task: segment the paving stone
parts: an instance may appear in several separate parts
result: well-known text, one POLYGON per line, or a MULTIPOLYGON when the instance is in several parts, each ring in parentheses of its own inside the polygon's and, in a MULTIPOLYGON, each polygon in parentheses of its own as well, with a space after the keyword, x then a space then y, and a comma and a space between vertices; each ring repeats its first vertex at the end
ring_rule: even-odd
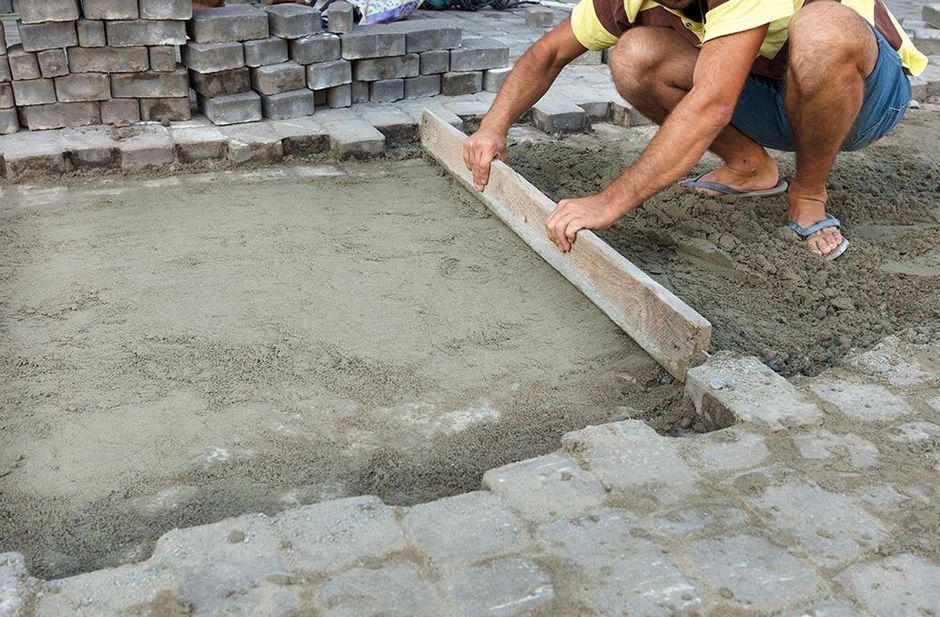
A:
POLYGON ((28 606, 31 602, 34 593, 38 591, 36 582, 30 579, 23 554, 8 552, 0 554, 0 614, 4 617, 21 617, 27 615, 28 606))
POLYGON ((702 603, 702 599, 694 584, 680 571, 662 548, 650 540, 634 536, 625 513, 617 510, 600 510, 576 519, 559 521, 543 529, 539 536, 542 552, 573 566, 579 573, 576 599, 588 604, 598 616, 622 614, 626 606, 634 614, 654 617, 693 613, 702 603))
POLYGON ((105 23, 108 45, 114 47, 123 47, 181 45, 186 44, 186 35, 185 22, 181 21, 140 19, 138 20, 109 21, 105 23))
POLYGON ((199 110, 216 125, 225 125, 259 121, 262 117, 262 112, 260 95, 251 91, 236 94, 214 97, 207 97, 201 94, 197 98, 199 110))
POLYGON ((318 599, 324 607, 328 617, 357 617, 365 615, 397 615, 413 617, 437 617, 443 614, 441 598, 430 582, 424 579, 416 566, 406 562, 393 562, 374 569, 356 568, 328 578, 318 590, 318 599))
POLYGON ((441 86, 442 80, 440 75, 421 75, 404 79, 404 98, 411 99, 429 97, 441 94, 441 86))
POLYGON ((620 493, 638 504, 647 506, 662 503, 670 503, 698 492, 699 475, 678 455, 675 442, 670 438, 661 436, 642 421, 631 420, 590 427, 566 434, 562 440, 564 450, 582 463, 607 488, 620 493))
POLYGON ((110 73, 131 73, 149 70, 149 53, 146 47, 115 48, 111 47, 92 48, 76 47, 68 50, 68 55, 70 71, 74 73, 99 72, 110 73))
POLYGON ((929 28, 919 28, 915 30, 912 39, 916 48, 923 53, 929 55, 936 55, 940 54, 940 29, 929 28))
POLYGON ((465 122, 475 123, 481 121, 490 108, 490 104, 482 101, 470 100, 445 100, 444 103, 447 107, 461 118, 465 122))
POLYGON ((460 48, 450 50, 450 71, 457 72, 480 71, 490 69, 502 68, 508 65, 509 57, 509 48, 495 39, 480 37, 469 37, 464 39, 460 48))
POLYGON ((279 64, 260 67, 251 69, 251 84, 253 89, 263 95, 269 95, 302 89, 306 87, 306 81, 305 68, 295 62, 287 62, 279 64))
POLYGON ((329 134, 315 118, 294 118, 294 119, 271 123, 271 127, 281 138, 285 156, 306 156, 326 153, 330 147, 330 141, 329 134))
POLYGON ((300 89, 269 95, 261 95, 262 111, 265 118, 274 119, 287 119, 311 115, 315 112, 314 93, 305 87, 300 89))
POLYGON ((11 73, 10 64, 7 55, 0 55, 0 83, 11 82, 13 78, 11 73))
POLYGON ((608 495, 598 480, 580 468, 575 460, 558 454, 551 454, 487 471, 483 477, 483 486, 504 499, 510 508, 527 520, 545 522, 561 517, 574 516, 601 505, 608 495))
POLYGON ((12 79, 17 81, 22 80, 37 79, 41 77, 41 72, 38 62, 37 55, 33 52, 24 51, 20 45, 16 45, 9 48, 7 57, 9 62, 12 79))
POLYGON ((223 96, 228 96, 247 92, 251 90, 250 72, 247 67, 212 73, 206 73, 190 72, 191 87, 199 94, 208 98, 223 96))
POLYGON ((490 92, 498 92, 504 83, 506 78, 513 68, 510 67, 506 67, 502 68, 485 70, 483 76, 483 90, 490 92))
POLYGON ((363 81, 374 81, 417 76, 419 72, 419 57, 416 53, 390 58, 380 58, 357 60, 352 63, 353 79, 363 81))
POLYGON ((835 600, 824 600, 826 601, 817 602, 796 610, 786 611, 780 614, 780 617, 862 617, 862 615, 854 610, 847 602, 835 600))
POLYGON ((153 46, 148 48, 150 69, 159 72, 171 72, 177 69, 177 48, 174 46, 153 46))
POLYGON ((913 422, 907 422, 892 428, 892 432, 896 433, 891 437, 891 441, 906 443, 914 443, 927 441, 933 439, 940 439, 940 426, 930 422, 917 421, 913 422))
POLYGON ((138 0, 82 0, 82 11, 85 18, 95 20, 129 20, 136 19, 140 16, 138 5, 138 0))
MULTIPOLYGON (((58 134, 50 132, 20 132, 11 139, 3 140, 2 151, 6 179, 13 181, 34 175, 55 174, 64 173, 66 169, 66 164, 58 134)), ((34 107, 23 110, 28 112, 39 108, 34 107)))
POLYGON ((139 14, 142 19, 155 20, 189 20, 192 16, 192 0, 139 0, 139 14))
POLYGON ((320 20, 321 16, 319 11, 309 6, 291 3, 269 5, 264 8, 268 15, 269 23, 269 30, 272 35, 287 39, 295 39, 321 32, 320 20))
POLYGON ((404 79, 386 79, 384 80, 374 81, 370 83, 370 101, 377 103, 389 103, 404 99, 404 79))
POLYGON ((341 41, 342 51, 342 58, 348 60, 398 56, 406 54, 406 38, 405 34, 392 31, 386 26, 379 24, 375 25, 362 26, 343 36, 341 41))
POLYGON ((354 81, 350 84, 351 88, 351 103, 364 103, 369 101, 369 82, 354 81))
POLYGON ((95 126, 62 129, 59 134, 60 142, 66 157, 72 169, 95 168, 113 168, 119 166, 120 160, 118 145, 111 135, 111 127, 95 126))
POLYGON ((149 71, 134 73, 112 73, 110 77, 112 96, 116 98, 164 98, 188 96, 189 90, 189 82, 186 68, 179 67, 175 72, 163 72, 149 71))
POLYGON ((735 506, 726 503, 717 502, 713 503, 701 503, 689 506, 685 506, 663 513, 651 516, 636 523, 639 527, 650 533, 658 535, 666 539, 673 539, 681 537, 690 537, 706 533, 713 533, 720 530, 726 531, 745 526, 750 523, 750 517, 745 511, 735 506))
POLYGON ((433 50, 419 54, 419 71, 421 75, 443 74, 450 70, 450 55, 449 51, 443 50, 433 50))
POLYGON ((270 34, 267 15, 262 11, 255 9, 252 5, 240 4, 235 4, 218 8, 200 9, 193 11, 193 17, 188 23, 189 36, 196 42, 205 43, 239 41, 243 41, 268 38, 270 34))
POLYGON ((458 606, 461 616, 476 617, 530 615, 549 606, 554 598, 554 590, 550 576, 529 559, 512 558, 492 562, 460 571, 446 582, 446 589, 458 606))
POLYGON ((911 410, 904 400, 880 385, 862 382, 855 379, 819 378, 812 383, 811 390, 820 398, 836 407, 843 414, 853 419, 867 422, 888 421, 909 414, 911 410))
POLYGON ((761 423, 775 430, 790 426, 797 426, 819 422, 822 416, 821 410, 798 391, 790 382, 775 373, 754 357, 739 357, 725 353, 717 353, 704 364, 689 371, 686 382, 686 390, 691 397, 699 414, 709 428, 722 428, 732 425, 737 421, 761 423))
POLYGON ((182 122, 190 120, 191 116, 191 99, 187 96, 185 97, 159 98, 152 98, 140 99, 140 112, 141 120, 146 121, 155 121, 167 125, 172 122, 182 122))
POLYGON ((19 29, 22 47, 25 51, 39 51, 50 49, 69 47, 79 45, 74 21, 67 22, 47 22, 39 24, 20 24, 19 29))
POLYGON ((228 139, 227 160, 237 164, 269 162, 280 160, 283 155, 283 149, 280 138, 271 127, 262 123, 254 124, 250 123, 224 127, 220 130, 228 139))
MULTIPOLYGON (((140 170, 150 168, 159 168, 167 166, 173 163, 175 159, 175 148, 167 128, 160 126, 148 125, 134 128, 132 133, 120 139, 119 144, 121 155, 121 167, 125 170, 140 170)), ((167 537, 181 530, 175 530, 161 538, 158 543, 158 547, 174 542, 167 537)), ((202 533, 191 530, 199 530, 203 528, 191 528, 183 532, 202 533)))
POLYGON ((13 92, 12 83, 0 83, 0 109, 10 109, 15 107, 15 98, 13 92))
POLYGON ((385 137, 386 143, 393 147, 402 145, 419 143, 419 134, 418 125, 408 114, 387 105, 371 106, 361 108, 358 112, 363 119, 382 133, 385 137))
POLYGON ((536 103, 532 108, 534 125, 541 130, 551 134, 582 132, 590 131, 590 120, 583 109, 568 100, 555 97, 549 94, 536 103))
POLYGON ((442 75, 442 93, 446 96, 457 96, 467 94, 473 94, 482 90, 482 72, 447 72, 442 75))
POLYGON ((107 101, 102 101, 100 105, 101 119, 103 124, 109 124, 120 127, 123 127, 140 121, 140 107, 137 99, 112 99, 107 101))
POLYGON ((331 108, 345 108, 351 106, 352 102, 351 93, 351 84, 344 84, 326 89, 326 104, 331 108))
POLYGON ((102 73, 84 73, 80 74, 71 74, 53 79, 56 97, 59 102, 78 102, 107 100, 111 98, 110 81, 107 74, 102 73))
POLYGON ((251 68, 285 62, 289 59, 288 48, 288 42, 284 39, 276 37, 268 37, 270 38, 247 41, 243 42, 245 65, 251 68))
POLYGON ((755 467, 765 460, 769 453, 764 437, 760 434, 737 427, 730 428, 677 440, 681 452, 694 468, 709 472, 722 472, 745 469, 755 467))
POLYGON ((206 160, 217 160, 225 157, 227 148, 228 140, 219 129, 210 126, 192 127, 174 127, 169 128, 175 147, 177 159, 183 163, 193 163, 206 160))
POLYGON ((853 468, 866 469, 876 466, 879 453, 878 448, 868 441, 854 434, 848 434, 838 435, 824 429, 818 429, 805 433, 792 436, 793 443, 800 455, 807 459, 823 460, 835 457, 847 457, 853 468))
POLYGON ((498 497, 486 492, 473 492, 411 507, 406 512, 402 520, 402 524, 413 546, 426 555, 441 569, 457 569, 495 557, 517 552, 525 548, 530 540, 520 521, 512 515, 498 497))
POLYGON ((181 48, 182 63, 190 69, 202 73, 214 73, 227 70, 240 68, 245 66, 245 56, 243 44, 239 42, 222 42, 220 43, 189 43, 181 48))
POLYGON ((893 509, 900 504, 910 500, 910 498, 898 492, 894 487, 889 484, 879 484, 861 488, 857 494, 859 499, 863 501, 877 510, 884 511, 893 509))
POLYGON ((534 27, 541 27, 546 28, 552 26, 554 22, 554 12, 551 8, 539 6, 530 6, 523 9, 524 17, 526 25, 534 27))
POLYGON ((339 0, 329 4, 325 12, 329 32, 339 34, 344 34, 352 32, 354 23, 354 9, 351 4, 343 0, 339 0))
POLYGON ((873 614, 897 617, 918 617, 934 614, 940 605, 940 588, 936 583, 940 578, 940 566, 923 558, 908 554, 900 554, 873 562, 852 566, 843 573, 841 580, 873 614))
POLYGON ((19 7, 19 12, 22 22, 26 24, 36 24, 46 22, 60 22, 77 20, 79 16, 79 8, 76 0, 28 0, 21 3, 19 7))
POLYGON ((462 30, 449 19, 427 19, 394 22, 388 25, 391 31, 404 33, 406 37, 406 52, 411 53, 418 53, 433 50, 446 50, 460 47, 462 40, 462 30))
POLYGON ((760 614, 812 597, 826 589, 824 581, 810 568, 784 549, 761 537, 750 535, 738 535, 731 537, 698 541, 689 548, 688 556, 697 567, 697 575, 708 584, 708 588, 717 592, 729 606, 745 608, 760 614))
POLYGON ((290 41, 290 58, 296 62, 305 65, 330 61, 339 60, 341 56, 341 44, 339 36, 323 33, 290 41))
POLYGON ((65 75, 69 72, 67 56, 64 49, 54 49, 52 50, 45 50, 37 53, 37 59, 42 77, 47 78, 59 77, 65 75))
POLYGON ((311 90, 320 90, 351 83, 352 79, 351 62, 344 60, 329 61, 311 64, 306 67, 307 85, 311 90))
POLYGON ((16 105, 21 106, 40 105, 56 102, 54 83, 52 79, 31 79, 33 80, 15 81, 12 84, 16 105))
MULTIPOLYGON (((924 4, 922 11, 922 19, 929 27, 940 29, 940 4, 924 4)), ((905 24, 906 26, 906 19, 905 24)))
POLYGON ((940 366, 940 346, 917 345, 901 342, 896 336, 889 336, 874 348, 849 360, 848 364, 863 371, 868 374, 883 379, 893 386, 904 388, 921 385, 940 380, 940 375, 935 367, 940 366))

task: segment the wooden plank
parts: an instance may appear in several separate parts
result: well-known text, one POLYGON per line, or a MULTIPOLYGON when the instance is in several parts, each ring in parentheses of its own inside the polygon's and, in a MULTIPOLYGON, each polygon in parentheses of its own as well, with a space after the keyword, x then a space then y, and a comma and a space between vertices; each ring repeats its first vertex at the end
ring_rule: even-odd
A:
POLYGON ((557 205, 502 161, 494 160, 487 188, 482 193, 473 186, 471 173, 465 167, 462 156, 463 141, 467 138, 461 131, 442 121, 431 112, 425 111, 422 119, 421 136, 424 149, 544 259, 579 289, 621 328, 677 379, 684 381, 688 369, 704 360, 710 341, 712 326, 707 320, 617 252, 595 234, 586 230, 579 233, 571 251, 563 253, 548 240, 543 223, 557 205))

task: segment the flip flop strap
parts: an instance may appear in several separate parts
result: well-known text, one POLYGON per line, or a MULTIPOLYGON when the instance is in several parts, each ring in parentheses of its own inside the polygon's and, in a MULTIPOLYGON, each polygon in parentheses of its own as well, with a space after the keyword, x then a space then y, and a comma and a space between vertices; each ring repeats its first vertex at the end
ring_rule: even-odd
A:
POLYGON ((792 221, 788 222, 788 227, 804 240, 813 234, 823 229, 834 227, 834 228, 841 229, 841 224, 838 218, 827 216, 828 217, 805 228, 792 221))
POLYGON ((709 181, 700 180, 706 174, 703 174, 693 180, 685 182, 684 185, 689 188, 702 188, 715 191, 727 195, 733 195, 747 192, 720 183, 709 181))

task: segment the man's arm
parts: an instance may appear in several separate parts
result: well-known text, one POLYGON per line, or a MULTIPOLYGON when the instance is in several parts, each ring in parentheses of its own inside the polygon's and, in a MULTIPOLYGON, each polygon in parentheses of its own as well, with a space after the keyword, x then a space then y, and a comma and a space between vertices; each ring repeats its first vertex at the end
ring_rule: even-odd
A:
POLYGON ((714 39, 703 44, 696 64, 692 89, 674 109, 639 159, 606 189, 597 195, 562 201, 545 222, 549 238, 563 251, 569 251, 579 229, 607 229, 621 216, 680 179, 697 163, 723 128, 730 123, 736 104, 767 31, 767 25, 714 39))
POLYGON ((482 121, 479 130, 465 141, 463 153, 465 165, 473 173, 474 183, 482 191, 488 181, 491 162, 496 157, 506 160, 506 134, 513 123, 545 94, 560 72, 566 65, 586 51, 574 36, 569 17, 536 42, 517 62, 501 88, 491 108, 482 121))

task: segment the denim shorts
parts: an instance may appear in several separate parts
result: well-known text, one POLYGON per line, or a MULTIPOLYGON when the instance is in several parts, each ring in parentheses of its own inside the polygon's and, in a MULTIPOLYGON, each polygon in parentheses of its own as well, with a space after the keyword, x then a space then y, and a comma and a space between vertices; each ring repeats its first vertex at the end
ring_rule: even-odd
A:
MULTIPOLYGON (((864 98, 859 114, 842 147, 844 151, 858 150, 881 138, 894 128, 904 116, 911 98, 911 83, 903 69, 900 58, 881 33, 873 28, 878 43, 878 58, 872 73, 866 78, 864 98)), ((792 132, 784 106, 785 81, 750 75, 736 106, 731 124, 755 141, 766 147, 786 151, 795 151, 792 132)))

